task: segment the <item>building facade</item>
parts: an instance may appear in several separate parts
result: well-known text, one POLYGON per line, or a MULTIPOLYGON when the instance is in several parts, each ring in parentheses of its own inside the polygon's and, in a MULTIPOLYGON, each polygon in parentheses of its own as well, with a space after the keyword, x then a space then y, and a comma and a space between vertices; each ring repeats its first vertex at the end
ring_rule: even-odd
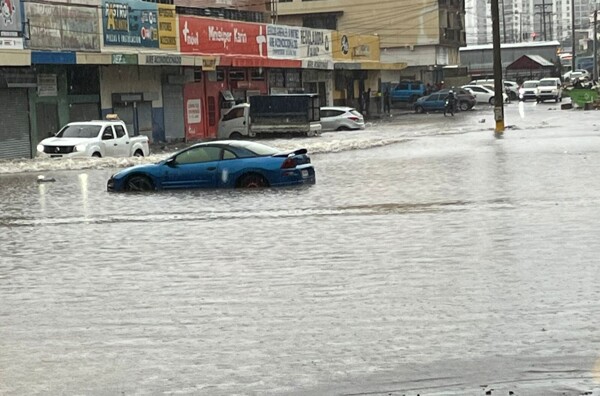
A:
POLYGON ((358 47, 349 53, 339 32, 329 29, 267 23, 270 15, 265 3, 250 1, 222 5, 228 0, 221 0, 168 4, 137 0, 60 0, 50 3, 43 1, 2 1, 4 8, 0 24, 0 105, 5 112, 0 127, 0 159, 30 157, 35 155, 38 142, 58 131, 61 126, 69 122, 104 118, 107 114, 116 113, 127 125, 132 135, 146 135, 153 141, 190 141, 216 138, 219 118, 235 103, 247 101, 252 94, 318 92, 323 105, 334 104, 334 65, 339 62, 350 75, 362 64, 368 70, 391 69, 401 70, 405 64, 381 63, 378 36, 350 37, 347 41, 358 47))
POLYGON ((299 0, 278 0, 276 20, 285 24, 310 27, 319 27, 338 30, 351 36, 371 35, 378 36, 382 62, 403 62, 407 64, 407 68, 400 71, 394 70, 381 70, 382 83, 395 82, 405 78, 416 79, 434 83, 442 79, 444 66, 457 65, 459 58, 458 51, 459 47, 466 45, 464 25, 465 8, 463 0, 405 0, 377 2, 366 2, 358 0, 325 0, 314 2, 308 8, 306 2, 299 0))

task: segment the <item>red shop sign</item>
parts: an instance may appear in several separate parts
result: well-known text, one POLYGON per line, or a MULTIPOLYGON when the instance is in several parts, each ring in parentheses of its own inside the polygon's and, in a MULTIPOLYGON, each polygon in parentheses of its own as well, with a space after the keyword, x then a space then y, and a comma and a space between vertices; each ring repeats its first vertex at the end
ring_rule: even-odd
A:
POLYGON ((179 19, 180 48, 182 53, 198 53, 210 55, 226 54, 258 56, 266 58, 267 54, 266 25, 233 21, 225 21, 207 18, 181 15, 179 19))

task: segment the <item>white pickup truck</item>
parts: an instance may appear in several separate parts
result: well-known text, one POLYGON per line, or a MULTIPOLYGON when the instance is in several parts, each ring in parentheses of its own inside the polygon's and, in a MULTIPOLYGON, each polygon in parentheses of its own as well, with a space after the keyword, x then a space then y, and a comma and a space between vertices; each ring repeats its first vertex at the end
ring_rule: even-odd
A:
POLYGON ((38 157, 74 158, 91 157, 116 157, 149 156, 149 140, 147 136, 130 136, 123 121, 116 119, 94 121, 74 122, 66 125, 53 137, 47 138, 41 141, 37 148, 38 157))

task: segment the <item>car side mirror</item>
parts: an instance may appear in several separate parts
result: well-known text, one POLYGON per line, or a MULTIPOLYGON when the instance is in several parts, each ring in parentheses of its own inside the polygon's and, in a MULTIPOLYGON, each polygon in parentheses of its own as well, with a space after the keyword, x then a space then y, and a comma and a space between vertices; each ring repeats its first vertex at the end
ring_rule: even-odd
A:
POLYGON ((165 163, 167 166, 171 167, 175 167, 177 164, 175 157, 170 157, 172 158, 167 159, 165 163))
POLYGON ((105 132, 107 133, 103 133, 102 138, 102 140, 109 140, 113 139, 113 135, 111 133, 105 132))

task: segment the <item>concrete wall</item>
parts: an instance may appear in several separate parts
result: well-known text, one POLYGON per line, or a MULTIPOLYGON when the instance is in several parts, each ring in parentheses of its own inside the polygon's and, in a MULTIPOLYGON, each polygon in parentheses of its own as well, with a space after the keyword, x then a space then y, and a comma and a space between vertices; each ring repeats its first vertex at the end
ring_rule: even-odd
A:
MULTIPOLYGON (((438 44, 440 39, 439 26, 440 26, 438 1, 424 0, 406 0, 371 2, 367 2, 363 0, 326 0, 318 3, 318 13, 337 12, 343 13, 338 20, 337 30, 357 34, 376 34, 381 38, 381 48, 411 45, 419 45, 438 44)), ((301 25, 302 19, 295 16, 287 18, 287 15, 307 13, 307 2, 300 0, 294 0, 287 3, 278 3, 279 23, 301 25)))
POLYGON ((161 78, 162 68, 154 66, 120 65, 112 65, 108 66, 101 66, 100 71, 101 97, 101 109, 112 109, 112 93, 152 93, 156 100, 152 101, 152 108, 162 108, 162 99, 161 78))

